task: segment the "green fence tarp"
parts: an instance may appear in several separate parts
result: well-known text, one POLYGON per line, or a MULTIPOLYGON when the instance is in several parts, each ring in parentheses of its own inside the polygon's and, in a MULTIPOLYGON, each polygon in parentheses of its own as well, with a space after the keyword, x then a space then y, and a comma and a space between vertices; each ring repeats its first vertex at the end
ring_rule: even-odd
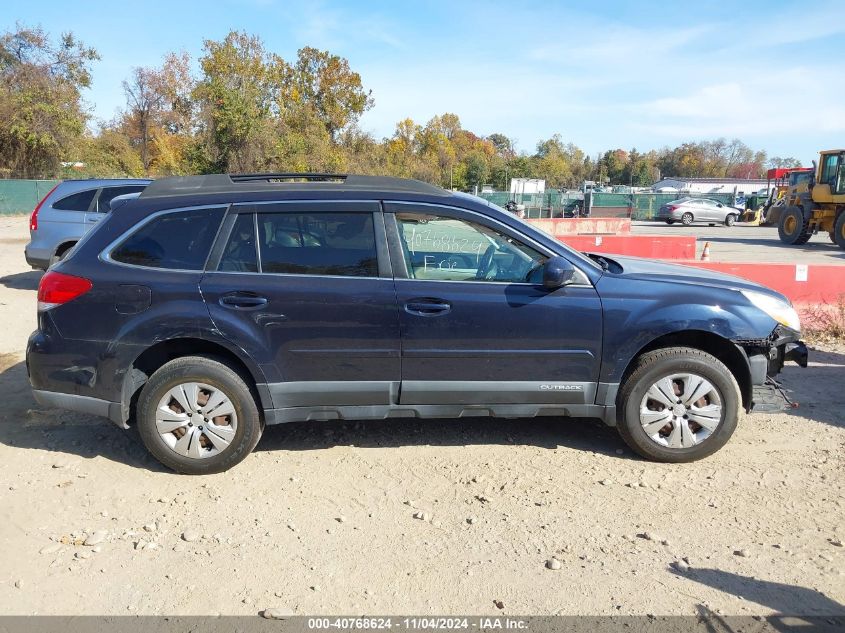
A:
POLYGON ((512 200, 518 204, 525 206, 525 218, 557 218, 572 214, 576 207, 582 212, 584 208, 584 195, 580 193, 564 193, 557 191, 552 191, 541 194, 513 194, 506 192, 483 193, 479 196, 492 203, 502 207, 508 202, 512 200))
POLYGON ((59 181, 55 180, 0 180, 0 215, 6 215, 30 213, 38 203, 59 181))

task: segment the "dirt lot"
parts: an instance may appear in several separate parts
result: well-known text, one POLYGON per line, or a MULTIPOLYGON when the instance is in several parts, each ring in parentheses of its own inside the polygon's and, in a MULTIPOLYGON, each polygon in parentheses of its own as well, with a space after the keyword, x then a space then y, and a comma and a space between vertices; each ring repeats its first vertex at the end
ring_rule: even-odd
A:
POLYGON ((25 339, 34 326, 36 273, 28 272, 23 257, 27 221, 0 218, 0 508, 0 614, 252 614, 273 606, 297 613, 695 614, 701 606, 726 614, 845 614, 845 415, 845 348, 812 351, 810 369, 788 368, 783 379, 802 406, 788 414, 746 416, 731 442, 714 457, 691 465, 657 465, 633 457, 613 430, 589 420, 381 422, 358 424, 300 424, 269 428, 255 453, 230 473, 200 478, 173 475, 148 458, 135 433, 121 431, 105 419, 37 407, 30 395, 24 362, 25 339), (554 556, 561 569, 544 566, 554 556))

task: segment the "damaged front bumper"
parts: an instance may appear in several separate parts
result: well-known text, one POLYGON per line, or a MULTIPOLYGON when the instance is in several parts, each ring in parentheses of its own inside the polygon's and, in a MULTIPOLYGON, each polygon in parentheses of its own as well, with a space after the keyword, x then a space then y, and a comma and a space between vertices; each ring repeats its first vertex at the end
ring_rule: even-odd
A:
POLYGON ((765 342, 748 342, 743 347, 747 355, 751 374, 752 396, 749 412, 778 411, 797 407, 797 403, 792 402, 786 395, 783 389, 776 379, 786 362, 794 362, 803 368, 807 367, 809 354, 805 343, 801 341, 799 332, 779 325, 765 342))

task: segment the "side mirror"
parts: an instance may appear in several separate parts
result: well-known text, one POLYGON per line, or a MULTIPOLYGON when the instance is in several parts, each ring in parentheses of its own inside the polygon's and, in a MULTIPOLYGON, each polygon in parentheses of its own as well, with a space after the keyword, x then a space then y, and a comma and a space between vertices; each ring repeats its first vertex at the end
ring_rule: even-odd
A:
POLYGON ((576 270, 572 263, 565 258, 560 256, 555 256, 548 259, 543 268, 543 285, 546 289, 553 290, 565 286, 574 282, 576 277, 576 270))

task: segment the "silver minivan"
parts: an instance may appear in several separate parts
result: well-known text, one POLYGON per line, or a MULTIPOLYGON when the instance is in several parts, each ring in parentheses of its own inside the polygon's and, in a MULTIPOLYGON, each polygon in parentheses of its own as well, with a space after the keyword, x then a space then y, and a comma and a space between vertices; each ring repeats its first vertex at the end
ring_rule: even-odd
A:
POLYGON ((114 197, 140 192, 152 181, 148 179, 86 179, 63 181, 47 194, 35 208, 30 217, 30 241, 25 248, 26 262, 34 268, 45 270, 53 263, 62 259, 83 235, 89 231, 110 209, 110 202, 114 197))

